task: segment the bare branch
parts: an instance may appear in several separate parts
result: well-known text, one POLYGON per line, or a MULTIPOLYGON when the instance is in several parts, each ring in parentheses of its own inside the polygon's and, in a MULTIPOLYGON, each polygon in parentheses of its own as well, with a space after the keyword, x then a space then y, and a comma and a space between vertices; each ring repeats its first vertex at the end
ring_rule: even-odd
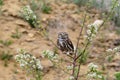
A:
POLYGON ((77 51, 80 39, 80 38, 82 34, 83 29, 85 25, 86 16, 86 12, 85 14, 82 27, 79 34, 77 43, 75 52, 74 53, 73 67, 72 75, 74 76, 75 69, 76 65, 76 63, 77 51))

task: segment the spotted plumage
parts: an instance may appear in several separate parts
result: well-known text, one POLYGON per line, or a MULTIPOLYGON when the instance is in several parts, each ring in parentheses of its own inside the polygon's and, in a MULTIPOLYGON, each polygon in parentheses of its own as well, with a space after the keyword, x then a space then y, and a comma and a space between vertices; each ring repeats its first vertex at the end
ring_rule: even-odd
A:
POLYGON ((57 44, 59 48, 62 52, 63 52, 67 54, 73 54, 74 50, 74 47, 70 39, 69 38, 68 34, 65 32, 62 32, 58 33, 58 35, 57 44))

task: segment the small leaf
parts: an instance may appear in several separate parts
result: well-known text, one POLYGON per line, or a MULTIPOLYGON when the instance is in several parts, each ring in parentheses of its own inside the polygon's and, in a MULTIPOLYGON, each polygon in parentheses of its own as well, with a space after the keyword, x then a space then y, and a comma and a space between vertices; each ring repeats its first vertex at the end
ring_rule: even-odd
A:
POLYGON ((116 80, 120 80, 120 72, 118 72, 115 74, 116 80))

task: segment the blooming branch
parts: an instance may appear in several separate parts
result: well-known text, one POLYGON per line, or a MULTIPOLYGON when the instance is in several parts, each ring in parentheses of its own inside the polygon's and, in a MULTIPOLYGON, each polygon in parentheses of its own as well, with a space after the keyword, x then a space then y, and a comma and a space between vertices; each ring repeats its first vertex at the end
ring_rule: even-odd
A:
POLYGON ((42 65, 41 64, 39 59, 38 59, 34 56, 21 49, 20 51, 19 49, 19 55, 18 53, 15 57, 15 60, 19 63, 21 68, 24 70, 26 70, 27 74, 31 75, 32 74, 36 79, 37 80, 41 80, 40 76, 41 78, 41 74, 40 74, 42 69, 43 69, 42 65))

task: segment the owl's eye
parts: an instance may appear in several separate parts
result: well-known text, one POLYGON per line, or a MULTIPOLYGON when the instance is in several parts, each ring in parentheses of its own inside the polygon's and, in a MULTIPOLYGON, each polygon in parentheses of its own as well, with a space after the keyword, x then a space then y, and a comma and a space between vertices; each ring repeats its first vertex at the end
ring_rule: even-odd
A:
POLYGON ((58 34, 58 38, 62 39, 63 37, 63 35, 62 34, 58 34))
POLYGON ((58 38, 59 38, 63 39, 68 38, 68 34, 66 32, 62 32, 58 34, 58 38))
POLYGON ((61 38, 62 36, 63 35, 59 34, 58 37, 61 38))
POLYGON ((68 38, 68 35, 65 35, 66 38, 68 38))

